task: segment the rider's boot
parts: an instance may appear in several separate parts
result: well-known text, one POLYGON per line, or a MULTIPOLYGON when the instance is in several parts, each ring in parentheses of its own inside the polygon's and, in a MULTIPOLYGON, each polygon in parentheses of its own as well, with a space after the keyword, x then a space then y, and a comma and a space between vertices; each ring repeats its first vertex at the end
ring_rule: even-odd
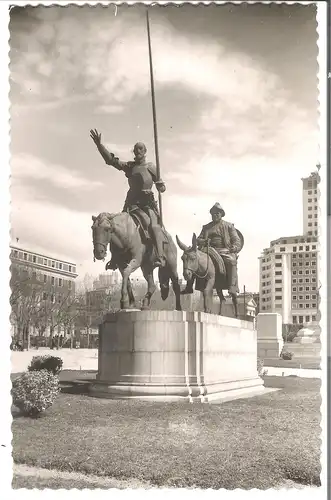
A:
POLYGON ((155 263, 156 267, 164 267, 166 263, 163 250, 163 244, 164 238, 162 229, 158 226, 151 226, 151 232, 157 254, 157 259, 156 257, 155 263))

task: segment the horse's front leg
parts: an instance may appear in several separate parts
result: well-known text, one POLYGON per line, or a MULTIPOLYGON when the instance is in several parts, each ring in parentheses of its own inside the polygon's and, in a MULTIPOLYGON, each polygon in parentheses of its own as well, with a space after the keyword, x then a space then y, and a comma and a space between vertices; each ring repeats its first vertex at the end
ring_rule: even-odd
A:
POLYGON ((213 278, 209 278, 203 291, 204 305, 204 311, 207 313, 212 313, 212 302, 214 283, 214 276, 213 278))
POLYGON ((121 299, 120 305, 121 309, 126 309, 130 308, 130 304, 129 287, 130 289, 132 284, 128 285, 130 275, 140 267, 141 263, 141 259, 136 257, 132 259, 124 269, 123 268, 122 275, 121 299))
POLYGON ((142 310, 146 310, 150 309, 151 298, 156 290, 156 286, 154 280, 153 272, 153 268, 152 268, 148 266, 147 268, 142 268, 143 274, 145 279, 146 279, 148 287, 147 291, 142 302, 142 310))

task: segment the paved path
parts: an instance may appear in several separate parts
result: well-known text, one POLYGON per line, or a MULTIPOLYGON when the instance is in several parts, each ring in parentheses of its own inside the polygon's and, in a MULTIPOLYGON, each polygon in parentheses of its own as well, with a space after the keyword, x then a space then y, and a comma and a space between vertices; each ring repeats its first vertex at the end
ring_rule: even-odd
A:
MULTIPOLYGON (((32 467, 22 464, 13 464, 13 471, 14 477, 13 488, 24 488, 24 478, 31 478, 36 480, 34 486, 38 489, 38 479, 44 480, 41 488, 47 488, 47 481, 56 480, 56 488, 61 487, 66 489, 70 488, 70 482, 78 484, 82 488, 90 489, 94 488, 113 489, 111 488, 122 489, 160 489, 146 481, 141 481, 135 478, 124 480, 108 477, 101 477, 93 475, 87 475, 75 472, 69 472, 32 467), (16 480, 20 477, 20 481, 16 480), (15 485, 19 482, 18 486, 15 485)), ((285 488, 311 490, 319 489, 318 487, 312 486, 308 487, 304 485, 296 483, 290 480, 285 480, 284 482, 272 488, 279 490, 285 488)), ((195 489, 191 487, 185 489, 195 489)), ((171 490, 174 488, 165 488, 171 490)))
POLYGON ((98 370, 98 349, 65 349, 53 350, 46 348, 40 348, 22 352, 16 351, 12 351, 11 357, 12 369, 12 373, 18 373, 26 371, 33 357, 41 355, 51 355, 60 357, 63 361, 63 369, 72 370, 98 370))
POLYGON ((269 367, 265 366, 262 370, 267 372, 266 374, 270 376, 296 376, 306 378, 321 378, 322 373, 320 369, 303 369, 293 368, 273 367, 269 367))

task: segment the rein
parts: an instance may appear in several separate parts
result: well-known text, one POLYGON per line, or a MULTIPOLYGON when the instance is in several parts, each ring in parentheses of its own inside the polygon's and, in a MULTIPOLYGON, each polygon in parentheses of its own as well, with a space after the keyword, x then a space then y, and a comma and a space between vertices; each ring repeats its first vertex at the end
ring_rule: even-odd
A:
POLYGON ((210 260, 209 251, 209 241, 207 241, 207 268, 205 274, 202 276, 198 275, 197 272, 189 268, 186 268, 190 271, 199 279, 205 279, 207 277, 209 270, 209 258, 210 260))

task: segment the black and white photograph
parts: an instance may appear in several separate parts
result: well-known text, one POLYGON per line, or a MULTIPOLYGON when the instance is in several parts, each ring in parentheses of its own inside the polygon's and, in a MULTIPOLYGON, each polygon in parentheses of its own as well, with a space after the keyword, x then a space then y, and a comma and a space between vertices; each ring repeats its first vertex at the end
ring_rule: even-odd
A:
POLYGON ((319 57, 318 3, 193 3, 74 5, 21 5, 15 1, 9 10, 10 195, 9 302, 8 336, 10 344, 12 490, 133 489, 266 490, 307 490, 317 499, 325 488, 322 463, 323 350, 326 344, 324 244, 326 193, 326 170, 320 130, 319 57))

